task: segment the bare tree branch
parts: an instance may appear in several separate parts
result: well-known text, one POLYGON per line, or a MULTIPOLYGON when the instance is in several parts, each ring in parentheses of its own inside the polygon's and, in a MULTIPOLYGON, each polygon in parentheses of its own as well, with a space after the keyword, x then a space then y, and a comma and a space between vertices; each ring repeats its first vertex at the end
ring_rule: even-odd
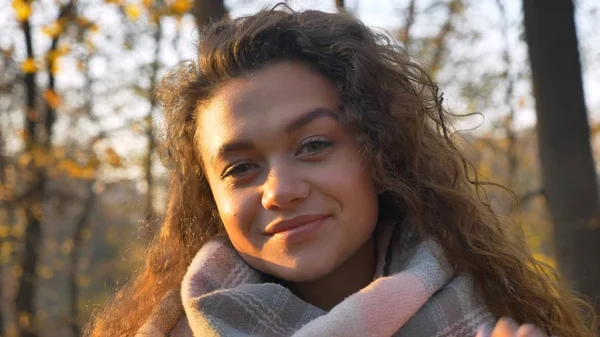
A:
POLYGON ((401 32, 400 39, 407 51, 410 51, 411 35, 411 29, 415 21, 415 15, 416 17, 415 8, 415 0, 410 0, 409 4, 406 11, 406 22, 404 28, 401 32))
POLYGON ((448 15, 444 23, 441 27, 438 33, 434 39, 435 49, 433 56, 429 64, 429 71, 434 78, 441 65, 444 54, 446 51, 447 36, 453 31, 454 27, 454 21, 455 17, 459 14, 460 10, 459 9, 462 5, 462 0, 450 0, 447 5, 448 11, 448 15))

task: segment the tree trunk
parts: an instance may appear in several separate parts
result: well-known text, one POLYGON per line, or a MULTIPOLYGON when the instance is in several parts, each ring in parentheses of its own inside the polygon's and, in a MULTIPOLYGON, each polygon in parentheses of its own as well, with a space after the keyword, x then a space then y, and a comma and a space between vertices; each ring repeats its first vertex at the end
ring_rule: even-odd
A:
POLYGON ((25 236, 26 236, 24 256, 21 267, 22 268, 16 300, 16 310, 19 328, 22 337, 36 337, 38 334, 34 323, 35 315, 34 304, 37 281, 37 276, 36 269, 39 256, 39 252, 41 237, 41 223, 37 215, 32 209, 35 205, 31 205, 26 210, 26 220, 27 222, 25 236))
MULTIPOLYGON (((37 337, 38 333, 34 322, 35 318, 35 311, 34 304, 37 285, 37 267, 39 259, 39 251, 41 247, 41 222, 43 215, 43 203, 45 199, 45 189, 47 178, 46 168, 42 165, 37 168, 34 163, 28 184, 30 187, 24 196, 25 204, 26 225, 24 242, 25 246, 22 262, 15 305, 20 333, 24 337, 37 337)), ((25 150, 33 154, 32 150, 40 149, 49 154, 52 144, 52 132, 55 121, 55 106, 46 99, 45 106, 45 117, 42 124, 36 105, 37 93, 36 72, 30 72, 25 75, 26 92, 25 101, 25 150)), ((22 24, 28 58, 34 59, 33 43, 29 21, 25 20, 22 24)), ((61 7, 57 20, 70 20, 74 13, 75 0, 73 0, 61 7)), ((52 71, 52 64, 49 64, 48 76, 48 91, 54 92, 55 80, 52 71)), ((53 38, 49 52, 53 51, 57 48, 60 34, 53 38)))
POLYGON ((90 224, 89 218, 91 214, 96 198, 96 194, 93 189, 94 180, 87 183, 88 185, 89 195, 85 202, 82 212, 76 223, 73 238, 73 248, 70 254, 69 269, 69 278, 68 283, 70 295, 69 297, 70 303, 70 319, 68 323, 69 327, 73 333, 73 336, 82 336, 82 329, 79 324, 78 319, 80 314, 78 305, 79 297, 79 286, 77 281, 79 260, 83 243, 84 243, 84 233, 89 228, 90 224))
MULTIPOLYGON (((34 292, 37 279, 36 269, 41 229, 40 221, 35 212, 35 207, 41 206, 33 201, 27 200, 25 208, 26 221, 25 238, 24 237, 25 247, 21 265, 21 274, 19 278, 18 287, 15 303, 15 307, 20 335, 24 337, 36 337, 37 333, 33 324, 34 313, 34 292)), ((36 143, 36 126, 38 119, 38 113, 36 107, 37 89, 35 72, 30 72, 25 75, 25 130, 25 151, 31 151, 36 143)), ((26 19, 22 24, 28 58, 33 59, 34 55, 30 23, 26 19)), ((37 172, 27 172, 30 174, 28 184, 34 188, 29 188, 27 194, 31 190, 34 195, 40 193, 39 188, 44 185, 43 177, 37 172)))
MULTIPOLYGON (((8 257, 2 256, 0 259, 0 336, 5 336, 4 327, 4 305, 3 307, 5 293, 3 292, 4 282, 3 272, 5 267, 4 264, 5 263, 4 259, 8 259, 8 257)), ((4 137, 2 133, 3 130, 0 129, 0 185, 8 185, 6 181, 5 174, 5 166, 6 166, 4 150, 4 137)), ((7 218, 0 218, 0 227, 3 219, 5 221, 4 225, 11 225, 7 218)), ((0 212, 5 206, 0 201, 0 212)), ((0 249, 3 243, 3 239, 0 239, 0 249)), ((6 211, 8 212, 8 208, 6 211)))
POLYGON ((344 11, 345 9, 345 7, 344 0, 335 0, 336 7, 338 10, 339 11, 344 11))
POLYGON ((221 19, 228 14, 224 4, 224 0, 195 0, 194 3, 193 14, 195 17, 197 25, 200 29, 206 25, 210 23, 221 19))
POLYGON ((598 223, 598 199, 597 182, 590 142, 590 135, 584 98, 580 63, 574 18, 574 9, 572 1, 548 1, 524 0, 524 20, 530 58, 537 115, 537 131, 543 183, 550 213, 554 223, 554 239, 558 267, 573 289, 591 298, 600 314, 600 227, 598 223))

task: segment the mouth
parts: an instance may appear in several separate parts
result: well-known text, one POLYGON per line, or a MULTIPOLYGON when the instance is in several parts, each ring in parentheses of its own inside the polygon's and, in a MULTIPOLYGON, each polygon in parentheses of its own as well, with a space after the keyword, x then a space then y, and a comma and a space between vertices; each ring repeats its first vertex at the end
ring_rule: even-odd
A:
POLYGON ((270 235, 282 234, 293 231, 297 231, 303 227, 307 227, 309 226, 314 227, 314 225, 322 223, 325 219, 330 216, 323 214, 313 214, 311 215, 303 215, 299 216, 286 220, 276 222, 268 225, 264 230, 265 234, 270 235))

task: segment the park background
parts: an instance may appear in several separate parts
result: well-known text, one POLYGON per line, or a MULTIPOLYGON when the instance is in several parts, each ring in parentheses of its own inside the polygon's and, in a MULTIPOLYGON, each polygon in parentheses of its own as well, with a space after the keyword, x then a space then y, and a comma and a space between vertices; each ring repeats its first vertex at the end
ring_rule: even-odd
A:
MULTIPOLYGON (((79 336, 91 315, 143 261, 145 244, 160 225, 166 202, 168 174, 160 159, 163 118, 151 92, 165 72, 179 61, 196 58, 196 42, 206 22, 225 16, 236 17, 274 6, 277 1, 241 0, 0 0, 0 336, 79 336)), ((293 9, 344 10, 396 40, 433 76, 444 93, 444 105, 458 116, 453 117, 461 145, 484 179, 510 188, 514 195, 492 185, 485 189, 495 210, 523 233, 527 243, 539 260, 558 268, 576 290, 590 297, 600 295, 600 216, 598 212, 597 183, 600 142, 600 3, 596 0, 558 1, 512 0, 335 0, 287 1, 293 9)))

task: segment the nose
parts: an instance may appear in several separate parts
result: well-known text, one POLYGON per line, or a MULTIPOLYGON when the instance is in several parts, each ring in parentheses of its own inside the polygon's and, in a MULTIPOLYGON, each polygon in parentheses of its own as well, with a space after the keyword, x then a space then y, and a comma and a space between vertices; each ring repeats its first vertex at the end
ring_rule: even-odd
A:
POLYGON ((263 186, 262 204, 265 209, 273 210, 294 208, 309 196, 310 191, 310 187, 307 181, 302 177, 300 173, 290 167, 278 166, 280 167, 272 167, 266 180, 263 186))

